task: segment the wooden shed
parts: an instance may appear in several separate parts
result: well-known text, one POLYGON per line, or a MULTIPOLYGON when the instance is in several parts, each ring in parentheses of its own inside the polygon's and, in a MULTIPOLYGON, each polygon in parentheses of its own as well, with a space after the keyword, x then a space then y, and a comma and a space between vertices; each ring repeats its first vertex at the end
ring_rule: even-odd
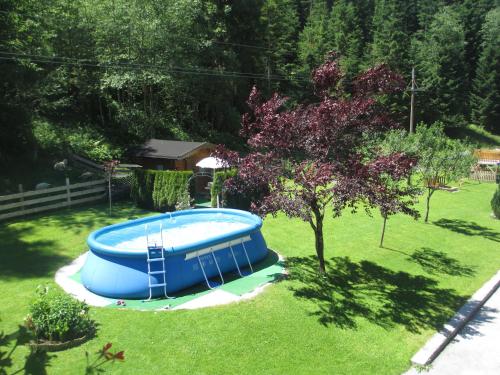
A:
POLYGON ((196 171, 196 163, 202 159, 209 156, 216 146, 207 142, 193 142, 157 139, 149 139, 135 152, 135 162, 141 165, 146 169, 169 170, 191 170, 196 171))
MULTIPOLYGON (((207 142, 194 142, 154 139, 149 139, 135 152, 135 162, 140 165, 145 169, 166 170, 191 170, 198 173, 201 169, 195 166, 199 161, 209 156, 215 148, 215 145, 207 142)), ((200 176, 194 180, 195 194, 208 200, 210 196, 209 189, 212 178, 205 176, 200 176)))

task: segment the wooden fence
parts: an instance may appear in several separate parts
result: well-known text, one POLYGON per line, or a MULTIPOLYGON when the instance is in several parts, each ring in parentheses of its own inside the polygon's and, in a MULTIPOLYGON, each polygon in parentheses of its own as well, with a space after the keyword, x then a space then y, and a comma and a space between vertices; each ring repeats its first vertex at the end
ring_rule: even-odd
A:
POLYGON ((95 201, 102 199, 106 196, 107 184, 107 179, 102 179, 83 183, 70 184, 69 178, 66 178, 66 185, 44 189, 24 192, 21 185, 19 185, 20 192, 15 194, 0 196, 0 220, 3 220, 16 217, 70 206, 95 201))
POLYGON ((470 178, 473 180, 484 182, 495 182, 496 180, 496 172, 492 170, 486 169, 481 169, 477 168, 472 171, 471 170, 470 178))

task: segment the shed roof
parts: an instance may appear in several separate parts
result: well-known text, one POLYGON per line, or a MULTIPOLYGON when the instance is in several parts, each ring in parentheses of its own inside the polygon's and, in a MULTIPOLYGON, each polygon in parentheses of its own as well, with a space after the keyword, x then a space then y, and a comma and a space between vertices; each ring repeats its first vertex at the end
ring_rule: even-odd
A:
POLYGON ((195 151, 202 148, 214 148, 213 144, 206 142, 193 142, 157 139, 149 139, 136 151, 136 156, 152 158, 169 159, 181 160, 187 157, 195 151))

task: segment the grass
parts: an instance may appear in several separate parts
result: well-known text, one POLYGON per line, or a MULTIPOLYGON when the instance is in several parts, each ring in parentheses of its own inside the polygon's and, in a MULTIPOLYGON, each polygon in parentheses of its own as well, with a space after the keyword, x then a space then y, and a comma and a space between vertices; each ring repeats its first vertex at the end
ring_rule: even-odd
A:
MULTIPOLYGON (((491 218, 489 203, 496 185, 466 183, 458 193, 437 191, 432 200, 429 224, 398 215, 389 219, 384 249, 378 247, 381 224, 379 214, 371 218, 362 213, 347 213, 340 219, 328 219, 325 224, 328 274, 321 278, 316 273, 312 231, 306 223, 281 216, 264 220, 263 233, 269 247, 286 256, 290 274, 288 279, 265 289, 262 294, 251 300, 231 305, 191 311, 159 312, 122 311, 108 308, 92 308, 91 313, 100 325, 97 337, 81 346, 43 358, 49 373, 83 373, 85 366, 84 350, 93 352, 109 341, 118 349, 125 350, 126 362, 114 364, 111 372, 121 374, 150 373, 228 374, 241 373, 264 374, 399 374, 408 368, 410 358, 465 300, 500 268, 500 221, 491 218)), ((77 209, 0 225, 0 331, 14 332, 22 322, 37 284, 53 283, 54 271, 85 251, 85 240, 89 232, 104 225, 146 214, 125 204, 116 207, 114 216, 108 217, 104 206, 77 209)), ((21 346, 14 351, 12 372, 21 366, 28 350, 21 346)))
POLYGON ((464 139, 479 148, 491 148, 500 147, 500 136, 489 132, 481 126, 470 124, 462 128, 450 129, 450 135, 456 138, 464 139))

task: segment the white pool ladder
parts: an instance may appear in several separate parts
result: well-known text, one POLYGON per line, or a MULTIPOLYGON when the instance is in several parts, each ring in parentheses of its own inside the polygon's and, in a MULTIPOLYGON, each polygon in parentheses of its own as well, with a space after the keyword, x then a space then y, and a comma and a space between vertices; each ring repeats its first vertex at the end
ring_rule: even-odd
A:
MULTIPOLYGON (((213 258, 218 271, 221 282, 219 285, 213 286, 210 282, 204 269, 203 263, 200 258, 200 255, 197 255, 198 262, 202 271, 204 277, 208 288, 211 289, 215 289, 223 285, 224 285, 224 280, 219 266, 215 255, 213 251, 208 252, 211 254, 213 258)), ((204 254, 204 255, 208 255, 209 254, 204 254)))
POLYGON ((173 298, 168 296, 166 288, 167 286, 166 278, 165 261, 165 250, 163 244, 163 229, 162 222, 160 222, 160 240, 161 244, 159 246, 155 241, 151 246, 149 241, 148 226, 146 223, 145 228, 146 233, 147 253, 147 258, 148 280, 149 296, 146 301, 152 301, 152 292, 154 288, 158 288, 162 287, 165 298, 173 298), (152 275, 163 275, 163 283, 152 283, 152 275), (161 262, 161 269, 157 270, 152 270, 152 263, 156 264, 157 262, 161 262))
POLYGON ((243 273, 240 268, 236 259, 235 254, 231 245, 229 247, 235 264, 238 272, 241 277, 247 276, 252 273, 254 272, 245 246, 244 242, 242 242, 241 245, 247 261, 250 271, 249 273, 243 273))

